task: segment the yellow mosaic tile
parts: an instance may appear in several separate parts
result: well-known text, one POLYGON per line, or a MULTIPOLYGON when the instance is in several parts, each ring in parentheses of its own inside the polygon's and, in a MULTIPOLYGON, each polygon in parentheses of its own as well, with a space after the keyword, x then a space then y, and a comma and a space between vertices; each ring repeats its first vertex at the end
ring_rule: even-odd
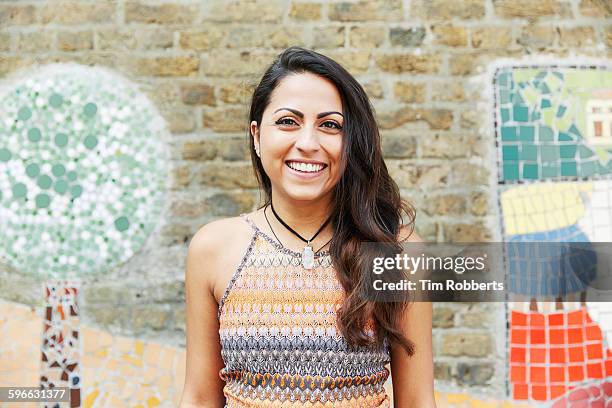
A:
POLYGON ((83 406, 84 408, 88 408, 93 407, 93 405, 100 393, 100 391, 98 390, 94 390, 87 394, 86 395, 83 401, 83 406))

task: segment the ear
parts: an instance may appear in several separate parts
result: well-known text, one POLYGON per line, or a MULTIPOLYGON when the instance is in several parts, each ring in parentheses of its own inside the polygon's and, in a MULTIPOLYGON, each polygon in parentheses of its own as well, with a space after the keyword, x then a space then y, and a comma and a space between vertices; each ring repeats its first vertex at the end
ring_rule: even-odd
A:
POLYGON ((256 121, 252 121, 250 124, 250 133, 254 140, 254 144, 257 150, 258 148, 259 150, 259 141, 260 143, 259 136, 259 129, 256 121))

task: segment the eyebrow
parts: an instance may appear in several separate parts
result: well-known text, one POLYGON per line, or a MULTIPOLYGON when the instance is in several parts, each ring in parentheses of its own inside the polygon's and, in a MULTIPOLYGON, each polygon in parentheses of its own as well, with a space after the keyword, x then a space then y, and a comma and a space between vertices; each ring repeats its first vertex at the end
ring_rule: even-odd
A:
MULTIPOLYGON (((302 112, 291 108, 280 108, 273 112, 275 113, 282 110, 287 110, 293 113, 297 116, 303 119, 304 115, 302 112)), ((330 111, 326 112, 322 112, 318 114, 317 115, 317 119, 333 114, 337 114, 343 117, 342 113, 335 111, 330 111)))

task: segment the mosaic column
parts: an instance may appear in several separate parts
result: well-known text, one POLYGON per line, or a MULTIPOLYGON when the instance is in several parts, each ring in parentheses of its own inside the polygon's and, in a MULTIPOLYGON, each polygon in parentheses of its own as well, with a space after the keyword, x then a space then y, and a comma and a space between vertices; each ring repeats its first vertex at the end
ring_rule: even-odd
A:
POLYGON ((157 226, 166 202, 165 195, 169 181, 169 149, 165 146, 168 135, 166 124, 151 102, 131 83, 109 70, 72 64, 52 64, 17 73, 3 85, 0 95, 0 192, 0 256, 23 275, 32 275, 44 283, 44 323, 42 344, 41 387, 70 387, 73 407, 80 406, 81 377, 79 363, 80 352, 78 295, 80 285, 91 277, 109 272, 136 254, 157 226))
POLYGON ((40 384, 43 388, 57 387, 64 383, 70 385, 70 407, 79 407, 81 403, 81 389, 79 360, 81 355, 81 346, 79 336, 78 293, 78 282, 62 281, 57 281, 50 281, 44 284, 44 322, 42 352, 42 360, 40 384))
POLYGON ((608 67, 552 66, 511 66, 498 69, 494 76, 496 138, 498 153, 498 183, 502 222, 502 234, 507 245, 507 272, 510 296, 516 301, 510 304, 508 350, 511 397, 517 400, 527 400, 555 407, 591 407, 612 405, 612 354, 605 320, 599 317, 612 314, 612 304, 599 302, 596 314, 588 301, 588 292, 596 284, 602 263, 594 251, 586 250, 595 242, 612 242, 612 86, 612 72, 608 67))

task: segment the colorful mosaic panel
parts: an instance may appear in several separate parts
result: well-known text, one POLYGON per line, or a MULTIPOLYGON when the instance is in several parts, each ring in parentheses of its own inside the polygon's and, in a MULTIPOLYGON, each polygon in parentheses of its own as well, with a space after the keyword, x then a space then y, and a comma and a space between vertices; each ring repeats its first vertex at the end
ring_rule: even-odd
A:
POLYGON ((43 339, 42 350, 42 363, 40 381, 40 385, 45 388, 58 387, 70 387, 70 407, 76 407, 80 406, 81 379, 79 361, 81 352, 80 348, 78 306, 78 291, 74 283, 63 281, 47 282, 44 287, 45 294, 43 339))
POLYGON ((538 68, 505 68, 498 71, 495 77, 496 103, 496 125, 500 162, 499 180, 505 182, 585 177, 612 174, 612 69, 542 67, 538 68))
POLYGON ((159 219, 168 172, 168 151, 163 142, 166 133, 164 120, 144 95, 134 86, 107 70, 73 64, 53 64, 20 75, 0 94, 0 250, 0 256, 22 273, 57 279, 71 278, 106 271, 124 262, 140 249, 159 219))
POLYGON ((495 73, 496 127, 503 237, 505 242, 534 243, 523 247, 524 253, 507 251, 507 268, 510 296, 519 302, 510 302, 508 353, 511 397, 517 400, 552 403, 554 407, 597 407, 612 406, 612 387, 607 378, 612 377, 612 351, 609 343, 612 332, 612 303, 587 301, 601 281, 609 278, 606 261, 592 251, 585 251, 594 242, 612 242, 612 71, 604 68, 556 67, 507 67, 495 73), (539 242, 557 243, 553 252, 539 252, 539 242))

